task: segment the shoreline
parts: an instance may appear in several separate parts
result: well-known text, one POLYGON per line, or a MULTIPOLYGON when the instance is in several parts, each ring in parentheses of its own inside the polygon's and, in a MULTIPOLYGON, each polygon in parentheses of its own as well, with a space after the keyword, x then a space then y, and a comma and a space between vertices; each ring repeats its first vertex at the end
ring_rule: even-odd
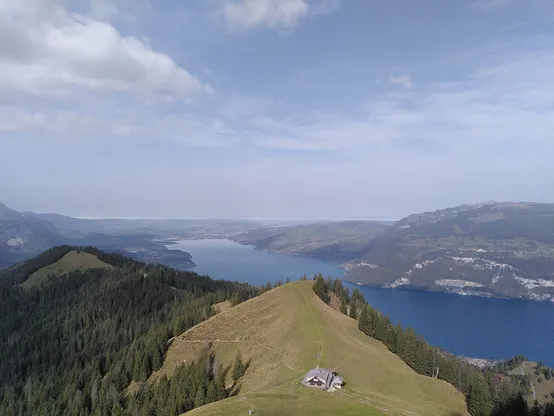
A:
MULTIPOLYGON (((406 290, 452 294, 453 295, 477 297, 487 299, 491 299, 540 302, 549 302, 554 304, 554 297, 547 299, 538 299, 533 297, 517 296, 503 296, 488 292, 481 292, 469 290, 465 290, 461 288, 452 288, 444 287, 444 289, 437 287, 423 287, 411 285, 404 285, 392 287, 384 285, 375 285, 349 280, 347 276, 349 269, 346 263, 326 260, 315 257, 308 256, 302 253, 294 253, 257 248, 254 244, 246 244, 238 240, 231 237, 226 237, 220 236, 218 237, 196 238, 184 238, 172 240, 165 240, 164 243, 169 250, 173 250, 166 245, 175 245, 182 241, 215 240, 227 240, 246 247, 251 247, 256 251, 294 256, 321 261, 335 266, 339 269, 343 271, 343 276, 340 278, 346 282, 360 286, 383 289, 402 289, 406 290)), ((191 260, 194 261, 191 256, 191 260)))
POLYGON ((548 299, 540 299, 529 297, 519 297, 501 296, 486 292, 465 291, 453 287, 452 290, 443 290, 433 287, 423 287, 411 285, 403 285, 394 287, 379 285, 374 285, 350 280, 345 277, 344 281, 354 285, 387 290, 401 290, 440 293, 454 295, 465 297, 474 297, 486 299, 513 301, 535 302, 552 303, 554 306, 554 301, 552 298, 548 299))

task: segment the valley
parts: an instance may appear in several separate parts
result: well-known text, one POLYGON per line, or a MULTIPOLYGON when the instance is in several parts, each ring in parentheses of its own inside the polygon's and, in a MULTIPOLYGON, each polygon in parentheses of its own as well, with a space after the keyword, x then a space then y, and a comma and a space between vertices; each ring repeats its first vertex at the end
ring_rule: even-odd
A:
POLYGON ((352 282, 384 288, 402 287, 485 297, 526 299, 547 301, 554 298, 554 205, 530 203, 490 203, 467 205, 411 215, 396 222, 354 221, 300 223, 286 220, 157 220, 81 219, 52 214, 21 213, 0 205, 0 267, 6 267, 57 244, 91 245, 147 262, 157 262, 183 270, 193 268, 196 264, 189 252, 173 248, 176 242, 187 240, 226 239, 264 251, 302 256, 336 264, 345 270, 345 278, 352 282))

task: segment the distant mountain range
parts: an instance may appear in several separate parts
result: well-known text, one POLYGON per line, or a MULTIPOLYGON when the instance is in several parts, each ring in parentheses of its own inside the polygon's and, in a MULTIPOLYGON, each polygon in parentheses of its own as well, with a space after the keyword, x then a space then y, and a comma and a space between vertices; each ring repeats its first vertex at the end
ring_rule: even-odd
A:
POLYGON ((496 297, 554 300, 554 204, 489 202, 477 205, 466 205, 425 213, 411 215, 394 223, 367 221, 325 222, 284 226, 269 222, 241 220, 155 220, 81 219, 54 214, 37 214, 30 212, 19 212, 0 204, 0 267, 6 267, 58 244, 89 245, 131 256, 138 260, 163 263, 181 269, 195 266, 189 253, 165 248, 167 244, 179 239, 226 238, 267 251, 300 255, 338 263, 346 270, 346 279, 356 283, 381 287, 403 287, 496 297))
POLYGON ((466 205, 425 213, 411 215, 392 224, 364 221, 312 224, 289 227, 256 229, 233 237, 236 242, 253 245, 258 249, 306 256, 336 262, 346 269, 346 279, 356 283, 381 287, 403 287, 496 297, 524 298, 542 300, 554 300, 554 204, 491 202, 477 205, 466 205))
POLYGON ((5 267, 39 253, 50 247, 54 246, 61 243, 61 239, 50 222, 42 220, 31 213, 22 213, 11 209, 0 203, 0 267, 5 267))
POLYGON ((202 236, 215 228, 225 229, 226 225, 206 226, 179 220, 133 220, 111 219, 83 219, 54 214, 42 214, 30 212, 18 212, 0 203, 0 268, 9 266, 33 256, 51 247, 62 244, 79 245, 93 245, 112 252, 117 252, 142 261, 163 263, 176 268, 185 269, 195 266, 189 253, 176 250, 168 250, 165 246, 177 238, 195 237, 202 236))
POLYGON ((554 204, 522 203, 493 203, 466 205, 425 213, 412 215, 401 220, 372 238, 365 255, 345 264, 348 279, 363 284, 394 288, 401 286, 486 296, 554 300, 554 204))

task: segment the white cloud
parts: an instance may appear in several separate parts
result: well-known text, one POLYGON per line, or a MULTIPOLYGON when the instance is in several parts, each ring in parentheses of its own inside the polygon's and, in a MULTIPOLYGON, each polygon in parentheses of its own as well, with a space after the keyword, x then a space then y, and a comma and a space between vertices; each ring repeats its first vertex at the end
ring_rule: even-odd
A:
POLYGON ((389 80, 390 83, 399 86, 406 88, 412 88, 413 84, 412 80, 410 76, 403 74, 405 75, 400 75, 396 76, 390 75, 389 80))
MULTIPOLYGON (((183 114, 169 106, 160 112, 135 103, 129 111, 99 105, 96 113, 84 109, 40 111, 14 106, 0 108, 0 131, 12 133, 30 132, 52 137, 111 136, 140 140, 170 140, 188 146, 238 146, 242 148, 266 148, 311 151, 342 150, 356 153, 373 152, 419 156, 437 152, 447 157, 489 158, 507 151, 518 155, 547 154, 554 149, 551 133, 554 129, 554 85, 550 82, 554 67, 554 53, 545 44, 529 45, 528 52, 498 46, 501 53, 491 54, 489 49, 481 51, 483 56, 494 56, 494 60, 482 67, 477 67, 459 82, 420 83, 417 89, 401 89, 373 96, 357 111, 335 111, 289 112, 279 115, 288 106, 263 97, 249 97, 236 93, 231 93, 217 109, 218 114, 213 112, 201 115, 190 112, 183 114)), ((484 62, 476 58, 473 62, 484 62)))
MULTIPOLYGON (((174 62, 168 55, 154 50, 144 41, 131 36, 123 36, 110 24, 76 13, 71 13, 62 7, 60 2, 53 0, 0 0, 0 91, 41 95, 63 94, 76 89, 99 91, 134 92, 164 96, 179 100, 188 100, 196 94, 211 89, 174 62)), ((118 10, 107 1, 95 0, 92 4, 92 15, 101 14, 107 19, 114 17, 118 10)))
POLYGON ((219 147, 232 144, 236 141, 236 132, 224 122, 212 117, 200 117, 194 114, 183 112, 175 113, 153 112, 151 108, 137 106, 132 107, 132 111, 119 111, 113 107, 101 112, 95 112, 87 113, 83 108, 71 109, 43 109, 35 111, 25 107, 0 105, 0 133, 7 137, 23 133, 29 137, 40 137, 40 140, 96 140, 100 137, 112 139, 136 141, 163 140, 177 143, 190 147, 219 147))
POLYGON ((228 24, 233 30, 248 30, 257 27, 264 27, 270 29, 275 29, 287 34, 291 32, 302 20, 308 17, 328 13, 336 9, 339 5, 339 0, 226 0, 222 7, 222 13, 228 24))
MULTIPOLYGON (((417 89, 407 88, 372 97, 363 107, 365 115, 358 115, 354 112, 314 112, 310 114, 298 114, 280 118, 268 115, 252 117, 248 140, 255 145, 288 149, 322 150, 329 149, 377 149, 396 153, 401 152, 423 155, 430 151, 453 156, 472 155, 476 158, 487 158, 507 152, 513 154, 544 154, 554 150, 551 134, 554 129, 554 86, 551 81, 551 75, 554 71, 554 54, 546 44, 527 42, 528 52, 522 53, 519 49, 498 45, 497 52, 485 66, 476 68, 458 82, 434 82, 418 85, 417 89)), ((483 62, 483 57, 491 56, 489 48, 484 48, 476 62, 483 62)), ((401 86, 411 86, 411 80, 403 80, 401 86)))

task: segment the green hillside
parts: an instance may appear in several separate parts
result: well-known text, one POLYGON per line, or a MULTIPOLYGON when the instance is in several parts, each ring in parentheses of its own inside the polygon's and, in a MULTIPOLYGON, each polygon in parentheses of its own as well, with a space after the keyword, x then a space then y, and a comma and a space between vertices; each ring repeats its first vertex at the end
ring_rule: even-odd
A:
POLYGON ((196 409, 193 415, 246 414, 250 408, 258 415, 350 414, 355 415, 442 415, 449 416, 467 414, 463 395, 446 382, 418 375, 380 342, 366 336, 358 330, 356 321, 327 306, 313 293, 311 282, 300 282, 284 285, 221 313, 176 337, 168 351, 163 367, 151 377, 170 376, 178 365, 195 361, 208 341, 218 358, 225 365, 231 364, 238 353, 251 364, 240 382, 238 395, 229 399, 196 409), (345 379, 346 387, 343 392, 328 393, 305 388, 299 383, 305 373, 318 365, 322 367, 332 368, 345 379))
MULTIPOLYGON (((161 367, 170 338, 209 318, 214 305, 226 305, 227 301, 240 302, 258 294, 258 289, 244 284, 214 280, 194 273, 175 270, 164 266, 140 263, 116 254, 108 254, 91 247, 84 248, 78 254, 73 247, 63 246, 48 250, 39 256, 0 272, 0 415, 104 416, 119 415, 178 415, 189 403, 173 409, 148 409, 132 395, 125 394, 130 385, 141 386, 153 372, 161 367), (61 274, 38 290, 22 290, 20 285, 38 270, 61 274), (67 272, 80 269, 79 279, 67 272)), ((200 382, 208 384, 206 374, 199 374, 200 382)))
POLYGON ((51 275, 60 276, 76 271, 82 271, 90 269, 100 269, 111 268, 114 267, 100 260, 95 255, 80 251, 75 250, 71 250, 59 260, 54 263, 44 267, 30 275, 26 281, 20 285, 25 289, 29 289, 40 285, 45 282, 46 278, 51 275))

